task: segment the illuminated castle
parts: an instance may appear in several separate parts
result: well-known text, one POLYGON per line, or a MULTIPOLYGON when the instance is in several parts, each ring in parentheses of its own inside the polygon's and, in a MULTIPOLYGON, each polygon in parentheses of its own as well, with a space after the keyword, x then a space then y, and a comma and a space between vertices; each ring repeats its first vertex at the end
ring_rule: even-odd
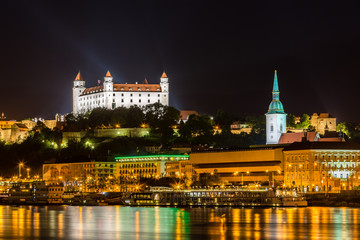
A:
POLYGON ((169 105, 169 85, 168 78, 165 72, 161 76, 159 84, 149 84, 147 80, 140 84, 137 83, 133 84, 118 84, 113 82, 113 78, 108 70, 101 86, 100 82, 98 86, 86 88, 85 85, 85 81, 80 72, 77 75, 74 81, 73 92, 73 114, 85 113, 96 108, 101 108, 114 109, 118 107, 129 107, 134 105, 143 106, 159 102, 164 105, 169 105))
POLYGON ((268 112, 264 115, 266 115, 266 144, 278 144, 280 138, 282 133, 286 133, 286 115, 287 115, 284 111, 283 106, 279 98, 279 94, 280 94, 278 85, 277 72, 275 69, 273 88, 272 95, 272 101, 269 106, 268 112))

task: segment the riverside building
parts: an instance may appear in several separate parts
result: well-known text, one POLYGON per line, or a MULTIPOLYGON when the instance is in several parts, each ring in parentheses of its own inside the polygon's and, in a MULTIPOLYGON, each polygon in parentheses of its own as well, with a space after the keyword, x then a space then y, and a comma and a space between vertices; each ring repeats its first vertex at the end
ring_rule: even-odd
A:
POLYGON ((189 155, 168 155, 164 154, 162 155, 154 155, 132 156, 123 156, 115 157, 116 165, 117 170, 116 171, 118 177, 139 177, 158 178, 167 176, 167 164, 172 163, 177 163, 181 161, 184 165, 187 161, 188 163, 189 155))
POLYGON ((164 105, 169 105, 169 85, 168 78, 165 72, 161 76, 159 84, 149 84, 147 80, 140 84, 136 82, 135 84, 121 83, 114 83, 113 78, 109 71, 105 75, 103 83, 93 87, 86 87, 84 78, 79 71, 74 81, 73 92, 73 114, 85 113, 95 108, 101 108, 114 109, 118 107, 129 107, 134 105, 142 106, 159 102, 164 105))

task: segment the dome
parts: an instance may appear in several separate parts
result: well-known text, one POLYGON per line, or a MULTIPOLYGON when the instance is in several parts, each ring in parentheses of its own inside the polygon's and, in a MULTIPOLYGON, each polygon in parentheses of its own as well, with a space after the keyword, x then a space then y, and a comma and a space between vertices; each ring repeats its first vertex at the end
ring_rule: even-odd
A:
POLYGON ((278 100, 274 100, 270 103, 269 107, 268 114, 279 113, 284 113, 284 111, 282 103, 278 100))

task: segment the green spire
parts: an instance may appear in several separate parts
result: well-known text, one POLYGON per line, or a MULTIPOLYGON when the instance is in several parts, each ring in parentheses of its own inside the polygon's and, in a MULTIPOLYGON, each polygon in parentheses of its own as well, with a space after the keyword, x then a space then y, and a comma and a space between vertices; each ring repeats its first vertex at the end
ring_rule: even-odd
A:
POLYGON ((277 70, 275 70, 274 77, 273 90, 272 92, 273 100, 279 100, 279 95, 280 91, 279 93, 278 81, 277 74, 277 70))
POLYGON ((284 113, 283 105, 282 104, 279 99, 279 95, 280 93, 278 85, 277 70, 275 70, 274 77, 273 89, 272 94, 272 102, 271 102, 269 107, 268 114, 279 113, 284 113))

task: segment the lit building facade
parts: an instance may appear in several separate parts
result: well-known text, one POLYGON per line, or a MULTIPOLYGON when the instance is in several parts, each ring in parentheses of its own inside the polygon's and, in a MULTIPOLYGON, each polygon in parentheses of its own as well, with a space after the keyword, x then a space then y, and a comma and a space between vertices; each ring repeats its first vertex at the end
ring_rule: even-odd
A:
POLYGON ((98 180, 102 178, 106 178, 110 176, 115 176, 116 166, 115 162, 77 162, 75 163, 61 163, 47 164, 43 164, 43 180, 48 182, 59 181, 84 181, 90 178, 96 180, 98 180))
POLYGON ((273 88, 272 95, 272 101, 269 106, 268 112, 264 115, 266 115, 266 144, 278 144, 280 138, 282 133, 286 133, 286 115, 287 115, 284 111, 283 106, 280 100, 279 95, 280 93, 278 85, 277 71, 275 69, 274 78, 273 88))
POLYGON ((193 167, 189 160, 181 160, 179 161, 172 161, 166 162, 166 175, 170 177, 175 177, 182 178, 184 177, 191 178, 192 176, 195 172, 193 167))
POLYGON ((334 132, 336 131, 336 118, 331 116, 329 113, 320 113, 319 115, 316 113, 315 113, 311 116, 310 121, 312 126, 314 126, 316 131, 323 135, 324 133, 325 135, 325 131, 334 132))
POLYGON ((169 85, 168 78, 165 72, 161 76, 159 84, 149 84, 147 80, 140 84, 137 83, 133 84, 118 84, 113 82, 113 78, 109 71, 108 71, 105 77, 102 85, 86 88, 85 85, 85 81, 80 72, 79 72, 74 81, 73 92, 73 114, 85 113, 95 108, 101 108, 114 109, 118 107, 129 107, 135 105, 142 106, 159 102, 164 105, 169 105, 169 85))
POLYGON ((359 188, 360 184, 360 145, 346 142, 296 142, 284 148, 284 182, 286 187, 291 188, 297 187, 296 188, 303 191, 315 191, 330 192, 342 190, 350 190, 359 188))
POLYGON ((220 151, 203 151, 190 153, 190 162, 197 174, 216 174, 225 182, 244 185, 252 183, 266 184, 270 186, 283 185, 283 159, 282 148, 268 147, 264 148, 252 148, 227 151, 226 150, 220 151))
POLYGON ((116 165, 116 169, 117 177, 141 177, 158 178, 167 176, 166 168, 166 164, 170 162, 188 161, 189 157, 188 155, 145 155, 143 156, 133 156, 115 157, 116 165))

